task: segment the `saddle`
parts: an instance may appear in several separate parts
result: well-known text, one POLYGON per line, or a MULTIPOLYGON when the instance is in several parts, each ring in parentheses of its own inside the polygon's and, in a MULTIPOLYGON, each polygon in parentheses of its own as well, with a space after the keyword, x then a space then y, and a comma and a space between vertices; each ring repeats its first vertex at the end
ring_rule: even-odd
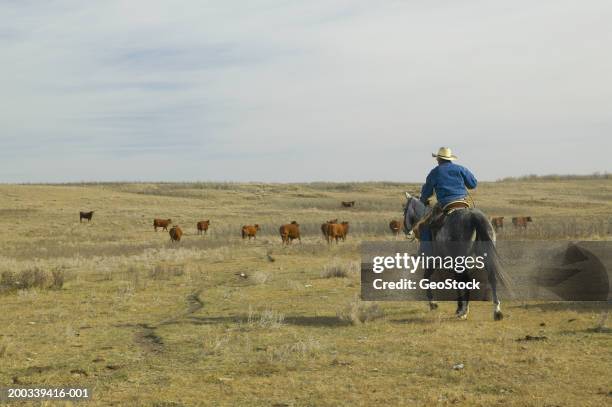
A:
POLYGON ((425 216, 413 227, 413 231, 416 237, 420 239, 420 232, 423 227, 429 227, 434 237, 436 233, 444 224, 447 216, 458 210, 471 208, 470 203, 464 199, 451 202, 442 207, 438 204, 435 205, 429 213, 425 216))

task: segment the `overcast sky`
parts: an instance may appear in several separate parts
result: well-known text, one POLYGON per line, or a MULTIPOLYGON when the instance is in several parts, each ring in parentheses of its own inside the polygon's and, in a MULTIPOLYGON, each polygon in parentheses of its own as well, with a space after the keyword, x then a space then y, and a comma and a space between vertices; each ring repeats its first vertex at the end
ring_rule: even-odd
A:
POLYGON ((580 173, 612 171, 612 2, 608 0, 573 1, 407 0, 403 1, 275 0, 162 1, 2 0, 0 6, 0 182, 48 182, 122 180, 316 181, 423 180, 434 163, 430 153, 447 144, 482 181, 525 174, 580 173))

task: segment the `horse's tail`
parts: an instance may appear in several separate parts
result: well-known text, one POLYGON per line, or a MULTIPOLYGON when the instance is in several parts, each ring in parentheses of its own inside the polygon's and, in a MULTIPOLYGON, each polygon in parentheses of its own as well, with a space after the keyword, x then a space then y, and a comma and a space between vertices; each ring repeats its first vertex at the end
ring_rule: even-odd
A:
POLYGON ((496 278, 507 290, 511 290, 511 280, 505 272, 502 266, 501 261, 495 246, 495 232, 490 222, 482 212, 478 211, 476 212, 472 212, 472 223, 473 227, 476 232, 475 247, 476 245, 476 255, 483 255, 486 253, 485 265, 488 271, 493 272, 496 278))

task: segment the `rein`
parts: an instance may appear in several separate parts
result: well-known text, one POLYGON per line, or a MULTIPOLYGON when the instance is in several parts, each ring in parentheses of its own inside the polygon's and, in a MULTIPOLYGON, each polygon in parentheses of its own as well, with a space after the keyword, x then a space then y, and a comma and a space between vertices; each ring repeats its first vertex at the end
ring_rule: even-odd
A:
POLYGON ((467 197, 468 197, 472 208, 476 208, 475 202, 469 190, 470 189, 466 189, 467 193, 467 197))

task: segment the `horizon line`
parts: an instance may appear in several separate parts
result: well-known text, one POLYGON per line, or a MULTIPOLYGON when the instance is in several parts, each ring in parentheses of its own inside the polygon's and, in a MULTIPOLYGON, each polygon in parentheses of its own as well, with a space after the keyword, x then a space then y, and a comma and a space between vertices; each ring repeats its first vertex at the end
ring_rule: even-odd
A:
MULTIPOLYGON (((80 181, 38 181, 16 182, 0 182, 0 185, 80 185, 103 184, 278 184, 282 185, 297 184, 395 184, 421 184, 425 181, 402 181, 380 180, 346 181, 329 181, 324 180, 302 181, 260 181, 254 180, 246 181, 224 180, 190 180, 178 181, 158 180, 154 181, 136 180, 84 180, 80 181)), ((515 181, 542 180, 576 180, 607 179, 612 178, 612 173, 605 171, 603 172, 595 172, 587 174, 546 174, 542 175, 532 174, 499 178, 494 180, 482 180, 478 183, 491 183, 515 181)))

